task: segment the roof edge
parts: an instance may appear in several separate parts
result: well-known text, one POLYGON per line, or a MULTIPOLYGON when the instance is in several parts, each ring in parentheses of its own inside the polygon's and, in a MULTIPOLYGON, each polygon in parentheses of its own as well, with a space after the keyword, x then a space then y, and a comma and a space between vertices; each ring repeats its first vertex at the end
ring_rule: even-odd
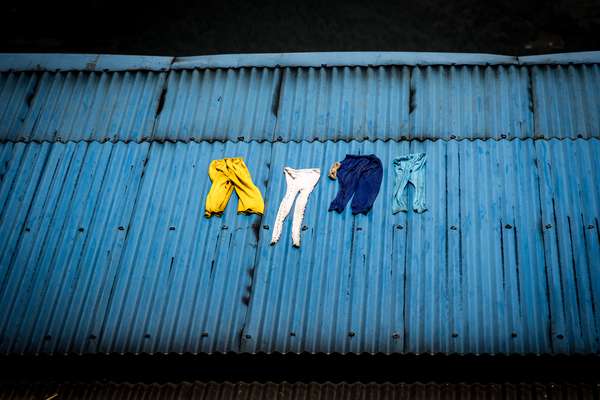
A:
POLYGON ((526 56, 518 56, 519 64, 524 65, 547 64, 595 64, 600 63, 600 51, 587 51, 585 52, 580 52, 562 53, 526 56))
POLYGON ((83 54, 70 54, 50 53, 46 54, 38 53, 0 53, 0 71, 112 71, 142 70, 159 71, 164 71, 169 69, 173 61, 173 57, 151 56, 117 55, 83 54))
POLYGON ((479 53, 408 52, 319 52, 285 53, 228 54, 184 57, 92 54, 30 53, 0 53, 0 71, 117 71, 140 70, 158 71, 190 69, 260 67, 331 67, 340 66, 435 65, 510 65, 600 63, 600 51, 565 53, 517 57, 513 56, 479 53))
POLYGON ((231 54, 190 57, 179 57, 175 58, 172 69, 199 68, 230 68, 253 67, 326 67, 349 66, 375 66, 398 65, 466 65, 511 64, 517 63, 517 58, 512 56, 488 54, 468 53, 413 52, 412 52, 307 52, 303 53, 269 53, 247 54, 231 54))

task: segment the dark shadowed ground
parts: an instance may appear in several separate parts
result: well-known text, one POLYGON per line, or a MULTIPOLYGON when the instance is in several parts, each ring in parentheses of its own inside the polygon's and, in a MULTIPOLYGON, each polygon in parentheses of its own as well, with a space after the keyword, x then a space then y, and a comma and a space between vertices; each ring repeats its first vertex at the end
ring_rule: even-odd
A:
POLYGON ((47 1, 36 4, 26 1, 6 0, 0 4, 0 52, 63 52, 148 54, 159 55, 193 55, 247 52, 344 51, 429 51, 480 52, 511 54, 531 54, 591 50, 600 50, 600 0, 498 1, 488 4, 485 0, 353 1, 310 1, 302 2, 235 0, 213 1, 195 1, 168 0, 158 3, 143 1, 128 2, 113 0, 47 1))

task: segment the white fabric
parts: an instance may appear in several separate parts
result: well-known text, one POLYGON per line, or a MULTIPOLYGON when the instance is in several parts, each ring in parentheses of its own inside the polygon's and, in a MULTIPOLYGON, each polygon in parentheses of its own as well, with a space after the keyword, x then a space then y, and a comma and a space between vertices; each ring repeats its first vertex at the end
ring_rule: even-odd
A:
POLYGON ((299 193, 294 209, 292 225, 292 241, 294 246, 300 247, 300 231, 305 210, 309 196, 320 177, 320 169, 293 169, 285 166, 284 171, 287 187, 285 195, 281 202, 276 218, 273 230, 271 244, 275 244, 279 239, 281 235, 283 223, 290 211, 296 197, 299 193))

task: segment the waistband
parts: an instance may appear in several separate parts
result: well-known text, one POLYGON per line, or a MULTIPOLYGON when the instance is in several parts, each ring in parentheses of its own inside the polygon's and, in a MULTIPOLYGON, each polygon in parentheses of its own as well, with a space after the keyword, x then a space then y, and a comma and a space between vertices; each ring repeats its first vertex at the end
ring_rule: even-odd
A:
POLYGON ((296 169, 288 167, 284 167, 284 172, 286 172, 292 175, 305 175, 320 174, 320 171, 321 172, 319 168, 297 169, 296 169))
POLYGON ((243 162, 245 158, 241 157, 226 157, 228 158, 219 159, 215 159, 210 162, 243 162))
POLYGON ((284 171, 294 172, 302 174, 303 173, 321 173, 321 170, 318 168, 304 168, 298 169, 287 167, 283 167, 284 171))
POLYGON ((426 153, 411 153, 413 154, 409 154, 394 158, 392 163, 407 162, 417 162, 422 160, 426 155, 426 153))
POLYGON ((376 161, 380 161, 380 159, 375 155, 374 154, 364 155, 346 154, 345 159, 367 159, 376 161))

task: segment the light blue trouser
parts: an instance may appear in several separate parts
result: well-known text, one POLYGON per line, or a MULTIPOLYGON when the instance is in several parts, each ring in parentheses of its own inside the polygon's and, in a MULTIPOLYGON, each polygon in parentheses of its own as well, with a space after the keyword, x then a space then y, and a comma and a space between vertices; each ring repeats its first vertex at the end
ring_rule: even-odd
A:
POLYGON ((393 166, 395 173, 392 204, 392 212, 395 214, 401 211, 407 212, 407 192, 406 187, 409 182, 415 187, 415 191, 413 201, 413 210, 419 214, 427 210, 425 203, 425 177, 426 153, 415 153, 395 158, 393 161, 393 166))

